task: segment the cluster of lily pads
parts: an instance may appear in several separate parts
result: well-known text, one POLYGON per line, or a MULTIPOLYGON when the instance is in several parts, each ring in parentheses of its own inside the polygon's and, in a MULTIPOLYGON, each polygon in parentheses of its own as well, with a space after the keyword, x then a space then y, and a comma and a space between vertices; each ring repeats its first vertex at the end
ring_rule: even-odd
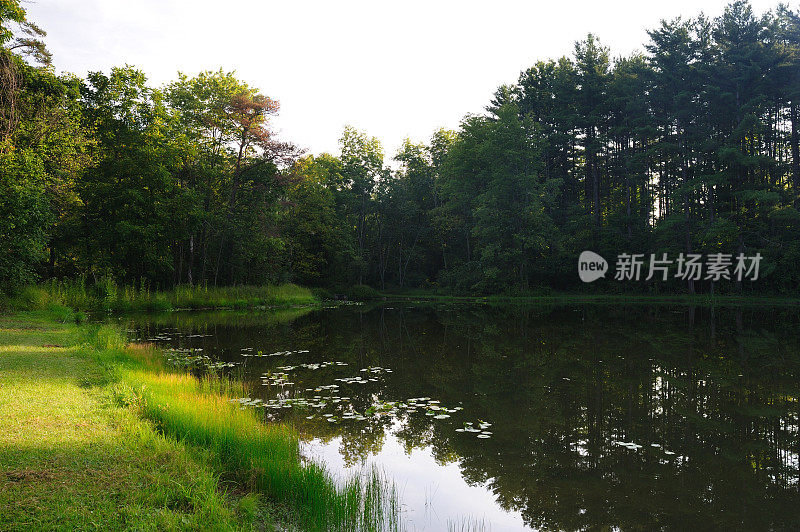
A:
POLYGON ((242 410, 246 407, 255 407, 262 406, 264 401, 260 400, 262 399, 245 397, 246 398, 240 398, 230 399, 230 402, 235 403, 240 403, 242 410))
POLYGON ((347 366, 348 364, 344 362, 338 361, 324 361, 326 362, 314 363, 307 363, 299 364, 299 367, 302 367, 306 369, 312 370, 316 370, 321 369, 332 366, 347 366))
MULTIPOLYGON (((410 398, 404 401, 386 401, 374 404, 361 413, 353 408, 350 397, 338 395, 341 385, 362 385, 372 382, 379 382, 381 375, 392 373, 392 369, 379 366, 369 366, 359 370, 359 375, 336 378, 337 382, 304 389, 309 397, 289 397, 279 396, 268 400, 246 397, 231 400, 244 408, 260 407, 277 412, 284 409, 297 408, 311 410, 305 418, 310 420, 323 419, 330 424, 351 421, 363 421, 384 417, 399 417, 419 413, 437 420, 442 420, 463 409, 460 405, 450 409, 431 397, 410 398), (332 395, 318 395, 325 392, 332 395)), ((279 366, 273 371, 264 373, 261 378, 262 384, 283 387, 295 384, 289 374, 299 368, 312 371, 332 367, 348 366, 346 362, 336 361, 321 362, 279 366)), ((176 366, 190 367, 221 368, 235 366, 234 362, 216 362, 202 352, 202 348, 173 349, 166 349, 169 354, 168 360, 176 366)), ((466 422, 455 432, 475 434, 480 439, 490 438, 492 434, 488 429, 492 424, 480 420, 476 422, 466 422)), ((310 352, 304 349, 270 352, 256 351, 251 347, 241 348, 241 357, 283 357, 310 352)), ((149 340, 154 341, 168 341, 172 338, 166 334, 160 334, 149 340)), ((186 337, 197 337, 208 336, 203 334, 193 334, 186 337)), ((623 441, 618 444, 628 446, 623 441)))
POLYGON ((294 382, 289 381, 288 373, 281 371, 277 371, 263 374, 261 378, 262 380, 262 384, 269 385, 285 386, 294 384, 294 382))
MULTIPOLYGON (((362 421, 372 418, 378 418, 386 416, 393 417, 412 414, 420 412, 434 419, 448 419, 450 415, 464 409, 460 406, 449 408, 441 405, 439 401, 426 397, 412 398, 405 401, 387 401, 372 405, 363 412, 356 411, 349 402, 351 398, 347 396, 331 395, 326 396, 316 395, 310 397, 277 397, 264 402, 259 401, 251 406, 258 406, 277 410, 294 407, 321 409, 332 408, 337 409, 335 413, 314 414, 306 415, 306 419, 324 418, 327 422, 336 423, 349 420, 362 421)), ((289 376, 284 372, 274 372, 261 377, 266 382, 279 385, 294 384, 286 380, 289 376)), ((334 395, 338 390, 340 385, 334 384, 305 389, 306 392, 329 392, 334 395)), ((354 378, 337 379, 347 383, 368 382, 368 379, 354 378)), ((244 404, 248 404, 249 398, 239 400, 244 404)), ((278 369, 291 369, 291 366, 285 366, 278 369)))
POLYGON ((202 352, 204 348, 168 348, 163 350, 166 352, 171 353, 187 353, 202 352))
MULTIPOLYGON (((287 379, 275 377, 278 375, 285 374, 298 368, 299 367, 310 370, 316 370, 334 366, 348 366, 347 363, 339 361, 324 361, 317 363, 304 363, 296 365, 292 365, 280 366, 276 368, 280 373, 265 373, 261 380, 266 384, 277 384, 281 385, 292 384, 287 379)), ((368 382, 379 382, 376 376, 382 373, 391 373, 392 369, 374 366, 370 366, 359 371, 370 375, 366 377, 359 376, 335 378, 335 380, 346 384, 365 384, 368 382)), ((338 383, 325 386, 320 386, 306 391, 318 391, 338 388, 338 383)), ((308 352, 306 351, 295 351, 298 352, 308 352)))
POLYGON ((392 369, 375 366, 371 366, 362 369, 359 371, 363 372, 367 372, 372 374, 391 373, 392 369))
MULTIPOLYGON (((299 367, 311 370, 316 370, 332 366, 346 366, 347 363, 336 361, 329 361, 317 363, 305 363, 297 365, 292 365, 278 366, 275 371, 262 374, 262 384, 267 385, 274 385, 283 386, 296 384, 289 380, 289 373, 299 367)), ((322 387, 316 390, 318 391, 326 388, 322 387)), ((332 389, 338 387, 338 385, 334 385, 332 389)), ((312 391, 310 388, 306 391, 312 391)))
MULTIPOLYGON (((262 375, 262 383, 266 385, 279 385, 283 386, 295 383, 288 380, 288 373, 298 368, 302 368, 310 370, 316 370, 334 366, 348 366, 347 363, 339 361, 324 361, 317 363, 303 363, 296 365, 292 365, 278 366, 275 372, 267 372, 262 375)), ((366 377, 358 376, 348 377, 337 378, 334 380, 347 384, 365 384, 368 382, 378 382, 377 378, 373 376, 366 377)), ((377 375, 381 373, 389 373, 393 370, 387 368, 375 367, 370 367, 359 370, 370 375, 377 375)), ((314 391, 333 390, 338 388, 339 384, 329 384, 307 389, 306 391, 314 391)))
POLYGON ((165 350, 168 355, 165 360, 174 367, 191 368, 219 369, 237 366, 235 362, 229 362, 215 361, 208 356, 202 353, 203 348, 171 348, 165 350))
POLYGON ((334 361, 325 361, 327 362, 313 363, 303 363, 296 365, 292 365, 280 366, 276 369, 283 371, 288 372, 300 367, 311 370, 316 370, 321 369, 332 366, 347 366, 348 364, 344 362, 334 361))
POLYGON ((308 350, 295 350, 279 351, 271 353, 265 353, 260 350, 254 353, 252 347, 247 348, 241 348, 241 356, 246 357, 268 357, 287 356, 291 355, 296 354, 308 353, 308 350))
POLYGON ((423 410, 427 416, 431 416, 435 419, 445 419, 450 417, 450 415, 463 409, 463 407, 459 406, 449 408, 442 406, 438 400, 434 400, 428 397, 421 397, 408 399, 405 404, 406 408, 406 412, 414 413, 418 410, 423 410))
POLYGON ((419 398, 406 401, 388 401, 370 406, 366 411, 362 413, 355 410, 349 402, 351 398, 347 396, 332 395, 328 396, 316 395, 310 398, 298 397, 292 398, 278 397, 265 401, 247 398, 236 399, 241 405, 263 407, 277 410, 294 407, 321 409, 332 407, 336 409, 335 413, 328 412, 321 414, 307 414, 306 419, 324 418, 327 422, 336 423, 349 420, 362 421, 372 418, 377 418, 385 416, 396 416, 403 413, 410 414, 421 410, 435 419, 444 419, 450 417, 448 413, 455 413, 463 408, 459 406, 451 409, 440 406, 438 401, 427 398, 419 398))
MULTIPOLYGON (((329 396, 325 397, 318 395, 311 398, 299 397, 278 397, 265 401, 258 399, 247 398, 233 399, 232 402, 237 402, 242 406, 261 407, 276 410, 285 409, 295 407, 321 409, 334 405, 338 408, 344 407, 349 408, 348 401, 352 398, 339 396, 329 396)), ((367 416, 354 411, 351 408, 343 412, 338 412, 339 417, 332 413, 319 414, 319 418, 323 418, 332 423, 338 422, 340 419, 345 420, 349 419, 363 421, 367 419, 367 416)), ((307 419, 313 419, 317 417, 317 413, 306 416, 307 419)))
POLYGON ((314 391, 319 392, 325 390, 335 390, 339 388, 339 385, 335 384, 331 384, 329 385, 322 385, 312 389, 313 388, 307 388, 306 391, 314 391))
POLYGON ((492 424, 479 419, 477 422, 464 422, 463 427, 455 429, 456 432, 469 433, 475 433, 477 438, 482 439, 486 439, 491 438, 492 432, 487 430, 492 424))
POLYGON ((378 378, 369 378, 365 379, 360 376, 356 376, 352 377, 346 377, 334 379, 341 382, 347 384, 365 384, 368 382, 378 382, 378 378))
MULTIPOLYGON (((261 407, 276 411, 297 407, 303 409, 312 409, 325 412, 309 412, 305 419, 323 419, 329 423, 338 423, 344 421, 363 421, 387 416, 396 417, 414 414, 418 412, 437 420, 447 419, 464 408, 460 406, 450 408, 443 405, 437 400, 427 397, 410 398, 404 401, 387 401, 374 404, 362 412, 356 411, 350 402, 350 397, 337 395, 342 385, 362 385, 372 382, 378 382, 381 375, 392 373, 392 369, 379 366, 369 366, 359 370, 360 375, 336 378, 334 383, 304 389, 309 397, 288 397, 280 396, 264 401, 257 399, 243 398, 235 400, 244 406, 261 407), (311 393, 320 394, 324 392, 332 394, 327 396, 319 395, 310 396, 311 393)), ((261 378, 263 385, 286 387, 295 384, 290 378, 290 373, 299 368, 313 371, 334 366, 348 366, 346 362, 334 361, 277 366, 274 371, 264 373, 261 378)), ((483 439, 491 437, 492 433, 487 430, 492 424, 480 420, 476 422, 466 422, 462 428, 455 428, 457 432, 475 433, 477 437, 483 439)), ((242 356, 287 356, 292 354, 307 353, 308 350, 282 351, 265 354, 260 351, 254 354, 252 348, 242 348, 242 356)))
POLYGON ((428 397, 423 397, 419 398, 412 398, 405 401, 390 401, 371 406, 366 412, 370 414, 396 416, 402 414, 412 414, 418 412, 424 412, 426 416, 432 417, 435 419, 444 419, 449 418, 451 414, 463 409, 462 407, 457 406, 452 409, 442 406, 438 400, 434 400, 428 397))

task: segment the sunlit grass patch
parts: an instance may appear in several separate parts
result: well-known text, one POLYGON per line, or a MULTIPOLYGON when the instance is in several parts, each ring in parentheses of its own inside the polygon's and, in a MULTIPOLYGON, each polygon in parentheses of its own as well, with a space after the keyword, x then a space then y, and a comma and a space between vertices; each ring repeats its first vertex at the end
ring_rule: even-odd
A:
POLYGON ((45 354, 62 353, 74 348, 68 348, 61 345, 51 344, 46 344, 41 346, 25 345, 6 345, 0 346, 0 353, 16 353, 45 354))
MULTIPOLYGON (((187 528, 242 529, 250 528, 220 489, 208 457, 155 431, 151 425, 139 419, 132 410, 119 408, 113 405, 104 386, 108 374, 96 362, 97 350, 86 342, 86 332, 77 333, 76 328, 28 329, 26 318, 0 333, 0 506, 0 530, 57 529, 67 530, 93 528, 150 530, 187 528), (95 378, 102 384, 87 388, 82 384, 95 378), (29 346, 18 343, 20 336, 37 345, 29 346), (59 342, 63 346, 49 347, 40 344, 59 342)), ((111 343, 101 330, 90 337, 111 343)))

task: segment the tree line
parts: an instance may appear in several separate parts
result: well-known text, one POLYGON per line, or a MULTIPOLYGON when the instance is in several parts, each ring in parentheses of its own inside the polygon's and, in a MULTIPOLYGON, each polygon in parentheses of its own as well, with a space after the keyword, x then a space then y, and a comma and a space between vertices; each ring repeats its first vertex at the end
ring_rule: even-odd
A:
MULTIPOLYGON (((277 139, 270 123, 280 104, 224 70, 182 75, 164 87, 150 87, 143 72, 129 65, 80 77, 54 73, 42 30, 29 20, 16 0, 0 2, 0 286, 9 290, 45 277, 112 278, 122 283, 166 287, 181 284, 260 284, 290 281, 313 286, 337 287, 366 284, 379 289, 439 289, 462 294, 577 289, 576 260, 586 248, 612 259, 621 253, 725 253, 763 256, 758 283, 717 283, 720 291, 796 292, 800 282, 800 122, 800 13, 784 5, 758 16, 744 0, 731 3, 719 17, 666 20, 650 32, 643 52, 615 59, 594 34, 577 43, 571 55, 536 63, 522 72, 516 84, 500 86, 482 114, 465 116, 457 131, 437 130, 426 144, 406 141, 390 165, 378 140, 352 128, 344 128, 339 154, 306 155, 290 142, 277 139)), ((630 284, 598 281, 601 290, 637 289, 695 293, 715 290, 712 281, 671 279, 630 284)))

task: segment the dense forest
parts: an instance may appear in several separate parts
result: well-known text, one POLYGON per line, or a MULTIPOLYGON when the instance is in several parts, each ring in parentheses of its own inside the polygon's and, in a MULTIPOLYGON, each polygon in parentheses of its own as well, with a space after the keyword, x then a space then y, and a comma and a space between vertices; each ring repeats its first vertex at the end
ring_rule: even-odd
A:
MULTIPOLYGON (((43 30, 27 18, 18 0, 1 0, 0 5, 0 288, 10 290, 44 278, 110 279, 141 286, 264 284, 288 281, 331 288, 365 284, 381 290, 424 288, 465 294, 584 289, 575 272, 578 254, 588 248, 612 260, 621 253, 724 253, 764 256, 758 282, 718 282, 717 291, 797 292, 800 279, 800 13, 784 5, 758 16, 745 1, 734 2, 717 18, 675 19, 650 30, 642 53, 614 59, 594 34, 579 42, 569 56, 539 62, 521 72, 517 84, 500 86, 482 114, 466 116, 457 131, 437 130, 426 145, 406 141, 390 165, 378 140, 352 128, 344 129, 338 154, 306 155, 288 139, 277 139, 270 123, 280 104, 223 69, 185 76, 157 89, 149 85, 143 72, 129 65, 81 77, 55 73, 43 30)), ((710 282, 673 279, 634 283, 599 281, 591 289, 703 293, 715 289, 710 282)))

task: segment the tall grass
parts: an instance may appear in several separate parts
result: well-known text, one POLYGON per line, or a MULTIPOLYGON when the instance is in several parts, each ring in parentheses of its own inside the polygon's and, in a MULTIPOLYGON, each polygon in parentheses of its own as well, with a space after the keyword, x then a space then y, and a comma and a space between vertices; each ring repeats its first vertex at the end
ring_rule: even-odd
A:
POLYGON ((235 309, 256 306, 274 306, 307 305, 312 304, 318 301, 310 290, 293 284, 284 284, 275 286, 194 287, 186 286, 179 286, 171 293, 173 304, 179 308, 213 308, 226 307, 235 309))
POLYGON ((84 279, 72 280, 51 280, 36 286, 25 287, 18 294, 5 300, 2 306, 9 308, 29 310, 50 309, 58 305, 85 311, 164 311, 176 309, 244 309, 256 307, 285 307, 311 305, 319 302, 310 290, 293 284, 273 286, 240 286, 230 287, 180 286, 168 291, 153 290, 146 286, 138 287, 117 285, 113 280, 103 279, 96 283, 89 283, 84 279))
POLYGON ((164 433, 188 444, 211 450, 218 461, 222 474, 243 486, 263 493, 271 500, 288 508, 303 530, 360 531, 400 530, 400 507, 394 486, 375 469, 346 479, 336 479, 322 465, 301 456, 298 436, 292 428, 284 424, 266 424, 252 409, 243 409, 237 399, 247 394, 241 382, 212 375, 200 378, 166 369, 161 354, 155 347, 147 345, 125 345, 119 330, 110 326, 83 327, 86 342, 99 349, 100 362, 112 368, 119 377, 113 393, 118 403, 132 407, 164 433))

